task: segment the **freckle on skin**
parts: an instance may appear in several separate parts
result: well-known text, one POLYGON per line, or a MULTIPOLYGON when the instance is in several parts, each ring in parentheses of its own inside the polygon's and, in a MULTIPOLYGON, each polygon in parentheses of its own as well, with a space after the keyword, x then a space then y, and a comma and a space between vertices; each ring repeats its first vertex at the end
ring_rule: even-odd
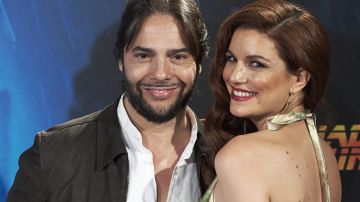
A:
POLYGON ((296 169, 297 168, 300 166, 296 165, 296 169))
POLYGON ((301 179, 302 175, 301 174, 298 175, 301 179))
POLYGON ((286 151, 286 154, 289 155, 289 153, 290 152, 286 151))

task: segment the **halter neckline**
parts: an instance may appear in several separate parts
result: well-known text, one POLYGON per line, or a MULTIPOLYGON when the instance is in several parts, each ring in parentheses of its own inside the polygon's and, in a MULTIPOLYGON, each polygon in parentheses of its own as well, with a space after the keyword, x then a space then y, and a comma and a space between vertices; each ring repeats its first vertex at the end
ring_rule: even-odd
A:
POLYGON ((314 123, 315 121, 315 116, 313 113, 305 112, 291 112, 284 114, 280 114, 267 118, 266 121, 267 129, 273 131, 281 129, 282 127, 295 122, 309 118, 314 119, 314 123))

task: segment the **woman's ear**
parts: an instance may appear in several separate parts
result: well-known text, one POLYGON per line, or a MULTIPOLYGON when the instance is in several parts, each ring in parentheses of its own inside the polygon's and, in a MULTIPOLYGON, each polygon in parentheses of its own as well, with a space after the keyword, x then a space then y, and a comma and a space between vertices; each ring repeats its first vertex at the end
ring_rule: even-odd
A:
POLYGON ((300 91, 305 88, 310 78, 310 74, 305 70, 303 68, 299 68, 296 74, 296 80, 292 88, 293 93, 299 92, 300 91))

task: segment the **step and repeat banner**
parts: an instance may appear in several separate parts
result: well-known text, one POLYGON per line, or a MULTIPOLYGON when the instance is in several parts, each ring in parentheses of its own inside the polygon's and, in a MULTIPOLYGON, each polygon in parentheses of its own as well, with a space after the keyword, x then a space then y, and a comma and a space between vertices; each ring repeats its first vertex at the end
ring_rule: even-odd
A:
MULTIPOLYGON (((19 155, 33 144, 35 134, 56 124, 100 109, 116 99, 122 92, 120 83, 122 78, 113 55, 113 48, 119 22, 126 0, 109 0, 105 1, 89 0, 42 0, 22 1, 0 0, 0 151, 0 201, 5 201, 6 194, 11 185, 18 167, 17 162, 19 155)), ((335 0, 325 0, 307 1, 292 1, 298 3, 312 11, 320 20, 328 32, 332 45, 332 70, 325 97, 327 105, 319 114, 320 134, 333 148, 337 158, 342 180, 344 202, 360 202, 359 188, 360 184, 360 96, 359 92, 360 58, 360 1, 350 0, 343 2, 335 0)), ((252 1, 238 0, 217 1, 198 0, 209 31, 209 40, 212 50, 215 42, 218 27, 224 18, 237 8, 252 1)), ((212 100, 207 82, 212 52, 205 66, 205 72, 199 79, 198 85, 190 102, 191 106, 200 117, 204 117, 212 102, 204 103, 203 100, 212 100)))

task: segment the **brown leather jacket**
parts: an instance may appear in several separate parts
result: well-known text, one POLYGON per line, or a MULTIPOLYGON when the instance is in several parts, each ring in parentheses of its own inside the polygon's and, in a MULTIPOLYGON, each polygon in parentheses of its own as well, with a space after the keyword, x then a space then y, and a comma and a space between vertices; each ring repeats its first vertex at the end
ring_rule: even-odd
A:
MULTIPOLYGON (((127 196, 129 167, 128 158, 117 114, 116 115, 117 104, 112 104, 102 110, 51 128, 45 132, 41 132, 36 136, 34 144, 20 156, 19 163, 19 169, 17 173, 13 184, 8 194, 7 202, 21 202, 25 201, 38 202, 72 201, 75 202, 125 202, 127 196)), ((195 152, 198 170, 198 175, 202 193, 204 193, 205 188, 201 177, 201 166, 205 152, 201 149, 203 140, 202 136, 203 130, 200 121, 197 119, 199 128, 198 139, 195 148, 195 152)))

